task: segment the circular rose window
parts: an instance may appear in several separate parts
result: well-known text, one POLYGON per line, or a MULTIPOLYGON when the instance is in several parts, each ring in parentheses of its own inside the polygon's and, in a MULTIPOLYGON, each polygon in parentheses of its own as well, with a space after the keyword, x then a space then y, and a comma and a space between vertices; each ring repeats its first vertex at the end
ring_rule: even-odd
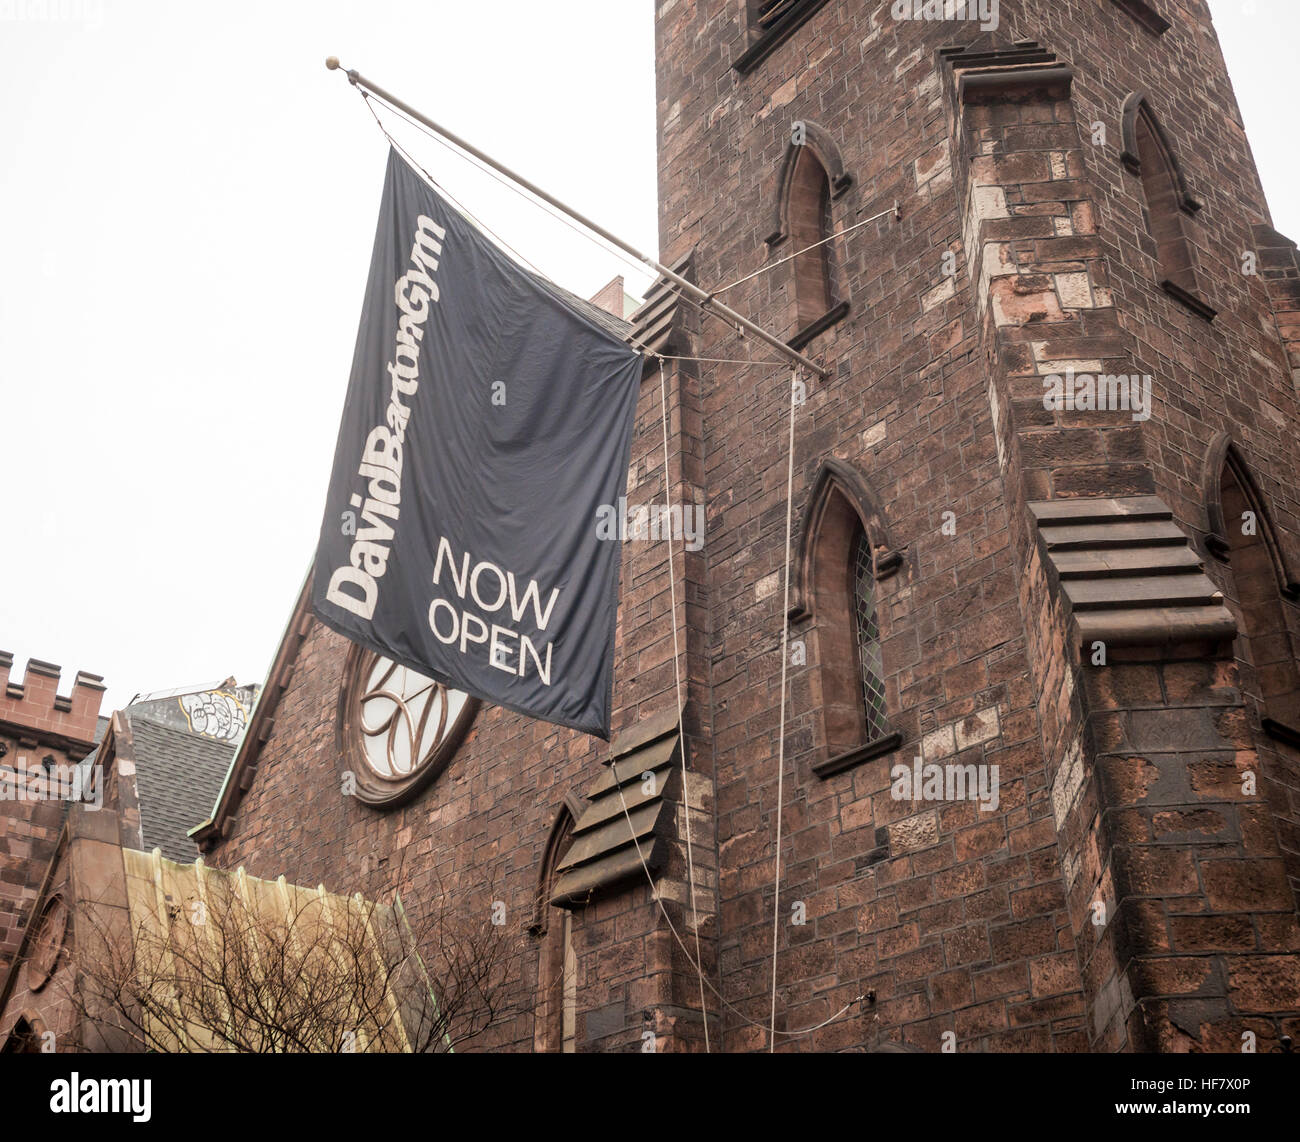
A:
POLYGON ((345 739, 343 752, 355 782, 356 795, 371 805, 395 806, 416 795, 446 767, 478 710, 479 701, 384 657, 354 646, 346 667, 341 726, 345 739))
POLYGON ((62 895, 56 895, 45 905, 26 965, 26 982, 30 991, 38 991, 46 984, 53 973, 63 946, 68 924, 68 908, 62 895))

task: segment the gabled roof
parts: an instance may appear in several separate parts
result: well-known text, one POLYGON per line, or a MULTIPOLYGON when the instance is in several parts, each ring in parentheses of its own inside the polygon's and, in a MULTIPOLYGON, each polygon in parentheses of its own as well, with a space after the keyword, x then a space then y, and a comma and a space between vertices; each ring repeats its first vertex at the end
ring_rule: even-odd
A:
POLYGON ((238 685, 233 678, 209 688, 188 688, 136 701, 114 714, 115 733, 111 735, 104 757, 118 757, 119 774, 123 779, 124 805, 138 813, 139 843, 146 849, 160 848, 169 858, 188 862, 197 854, 187 832, 206 817, 246 728, 249 708, 253 705, 258 688, 238 685))
POLYGON ((584 299, 542 276, 523 270, 550 294, 611 335, 620 340, 627 341, 632 331, 631 324, 589 301, 584 299))
POLYGON ((167 858, 185 863, 194 859, 195 847, 187 837, 188 830, 207 817, 235 751, 235 743, 187 733, 144 718, 131 722, 132 759, 135 763, 137 795, 140 805, 142 843, 146 852, 158 847, 167 858))

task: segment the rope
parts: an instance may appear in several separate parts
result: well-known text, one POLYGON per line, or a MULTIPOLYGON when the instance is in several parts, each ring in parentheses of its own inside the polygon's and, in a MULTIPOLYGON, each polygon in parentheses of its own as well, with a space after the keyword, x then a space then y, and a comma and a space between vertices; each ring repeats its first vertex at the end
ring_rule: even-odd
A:
MULTIPOLYGON (((463 215, 521 262, 525 264, 538 276, 559 289, 563 288, 471 212, 404 149, 386 129, 370 102, 370 95, 362 89, 358 88, 381 132, 392 147, 426 180, 429 185, 449 200, 463 215)), ((626 338, 634 348, 650 355, 655 355, 649 346, 629 333, 626 338)))
MULTIPOLYGON (((611 759, 610 768, 638 858, 650 888, 652 896, 678 946, 689 963, 694 967, 706 986, 716 997, 721 1005, 734 1014, 742 1023, 765 1030, 769 1030, 768 1024, 751 1019, 726 999, 718 988, 704 978, 698 961, 694 959, 683 941, 656 888, 653 876, 648 867, 639 841, 636 836, 629 810, 622 792, 622 784, 617 772, 616 761, 611 759)), ((820 1023, 795 1031, 774 1031, 775 1034, 793 1038, 810 1034, 839 1019, 855 1005, 864 1001, 869 997, 864 993, 853 998, 833 1015, 820 1023)))
MULTIPOLYGON (((461 158, 483 173, 527 202, 586 238, 602 250, 616 257, 643 274, 652 273, 647 266, 589 232, 545 202, 536 198, 474 156, 462 151, 423 124, 400 109, 385 103, 385 107, 457 157, 461 158)), ((362 90, 363 97, 370 98, 369 94, 362 90)))
POLYGON ((392 147, 441 194, 451 201, 456 208, 477 227, 490 236, 502 247, 540 276, 546 277, 538 267, 493 231, 456 199, 446 187, 441 184, 399 144, 386 128, 371 104, 371 97, 367 92, 358 87, 360 93, 381 132, 392 147))
MULTIPOLYGON (((647 274, 649 267, 618 248, 608 244, 544 202, 536 198, 473 156, 462 151, 420 122, 401 110, 379 100, 383 106, 455 156, 464 160, 522 199, 574 231, 601 250, 642 274, 647 274)), ((680 300, 692 305, 703 315, 720 322, 743 339, 745 333, 722 316, 681 291, 679 287, 665 279, 657 279, 680 300)), ((423 171, 395 141, 380 121, 380 128, 395 148, 425 175, 434 186, 451 199, 450 194, 423 171)), ((370 104, 371 94, 358 86, 357 90, 367 102, 367 106, 378 122, 378 118, 370 104)), ((543 277, 547 276, 529 262, 527 264, 543 277)), ((499 238, 496 239, 509 250, 514 251, 499 238)), ((465 211, 468 217, 474 217, 465 211)))
MULTIPOLYGON (((783 795, 785 690, 788 627, 788 617, 783 619, 781 727, 779 745, 777 872, 777 900, 774 905, 773 1008, 770 1024, 764 1024, 750 1018, 726 999, 718 988, 704 978, 700 951, 698 914, 695 910, 695 895, 688 798, 686 794, 685 746, 679 675, 677 673, 679 719, 678 727, 683 753, 683 799, 686 810, 688 872, 695 929, 695 955, 691 954, 673 922, 657 889, 635 830, 623 792, 616 761, 611 759, 610 766, 623 813, 640 863, 653 897, 673 937, 686 959, 696 971, 701 988, 701 1004, 704 1017, 706 1051, 709 1047, 707 1012, 704 1006, 703 987, 707 986, 722 1006, 745 1024, 768 1031, 771 1051, 777 1035, 792 1038, 808 1035, 834 1022, 867 998, 863 995, 856 996, 830 1017, 815 1025, 795 1031, 777 1031, 775 1024, 776 936, 779 920, 779 867, 781 812, 783 795)), ((789 610, 789 555, 792 520, 793 450, 796 371, 791 380, 791 418, 787 490, 785 615, 789 610)), ((676 672, 678 641, 675 596, 675 573, 672 569, 671 536, 670 538, 670 589, 673 606, 674 658, 676 672)), ((661 356, 660 367, 665 449, 665 476, 667 480, 667 416, 666 385, 662 362, 661 356)))
MULTIPOLYGON (((693 860, 692 835, 687 777, 687 745, 684 730, 684 714, 681 685, 672 529, 668 527, 668 557, 674 657, 674 671, 682 771, 682 795, 685 823, 688 875, 696 951, 695 957, 704 1030, 706 1053, 710 1053, 707 1006, 705 1000, 693 860)), ((671 520, 671 489, 669 463, 669 423, 667 403, 667 385, 662 357, 659 362, 663 439, 665 503, 671 520)))
POLYGON ((793 507, 794 433, 797 388, 800 379, 797 370, 792 372, 790 391, 789 434, 784 559, 784 597, 782 615, 780 706, 778 741, 778 794, 777 798, 772 950, 771 1025, 769 1053, 775 1049, 778 945, 780 906, 780 878, 783 802, 784 756, 789 620, 790 554, 793 507))
POLYGON ((715 297, 761 274, 769 271, 813 249, 846 235, 859 228, 890 214, 897 214, 897 203, 890 209, 854 224, 837 233, 809 245, 785 257, 760 268, 752 273, 713 292, 711 296, 715 297))
POLYGON ((777 360, 727 359, 668 355, 653 353, 661 360, 680 360, 710 363, 742 364, 751 365, 783 365, 787 362, 777 360))

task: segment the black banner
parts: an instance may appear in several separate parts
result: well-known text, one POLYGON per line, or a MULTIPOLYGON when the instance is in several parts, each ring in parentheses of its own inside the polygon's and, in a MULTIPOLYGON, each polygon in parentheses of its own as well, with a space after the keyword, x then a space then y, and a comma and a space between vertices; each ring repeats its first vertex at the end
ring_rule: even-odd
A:
POLYGON ((316 557, 312 601, 316 616, 347 637, 440 682, 518 712, 608 738, 620 545, 597 534, 597 519, 623 496, 642 359, 593 311, 514 263, 446 202, 394 152, 390 153, 367 290, 316 557))

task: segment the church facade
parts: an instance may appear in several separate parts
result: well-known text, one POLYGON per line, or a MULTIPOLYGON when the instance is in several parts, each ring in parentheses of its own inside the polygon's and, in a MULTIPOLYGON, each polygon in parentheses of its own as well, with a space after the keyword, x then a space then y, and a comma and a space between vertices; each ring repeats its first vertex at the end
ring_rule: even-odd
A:
POLYGON ((818 362, 827 375, 800 373, 660 283, 625 325, 628 341, 646 350, 625 509, 682 526, 630 532, 624 541, 610 743, 448 692, 356 647, 312 618, 305 584, 211 816, 191 833, 208 865, 379 900, 449 894, 458 910, 506 926, 524 948, 499 1017, 468 1048, 525 1051, 763 1051, 777 1051, 1160 1052, 1286 1050, 1300 1029, 1300 487, 1300 262, 1295 244, 1274 231, 1205 0, 1002 0, 993 18, 857 0, 664 0, 656 5, 661 259, 818 362))

